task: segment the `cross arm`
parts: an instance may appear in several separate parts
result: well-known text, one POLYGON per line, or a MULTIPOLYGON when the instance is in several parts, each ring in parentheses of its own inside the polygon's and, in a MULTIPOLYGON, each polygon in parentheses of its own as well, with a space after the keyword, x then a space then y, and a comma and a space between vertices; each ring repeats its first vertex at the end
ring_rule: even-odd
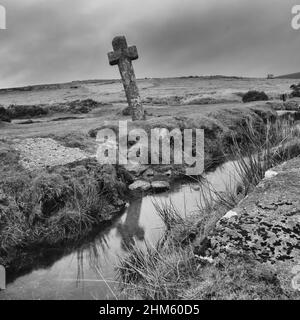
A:
POLYGON ((135 46, 130 46, 132 47, 128 47, 126 50, 126 55, 130 60, 134 60, 138 59, 138 54, 137 47, 135 46))
POLYGON ((110 52, 108 53, 108 57, 110 65, 117 65, 121 56, 121 52, 119 51, 113 51, 115 52, 110 52))

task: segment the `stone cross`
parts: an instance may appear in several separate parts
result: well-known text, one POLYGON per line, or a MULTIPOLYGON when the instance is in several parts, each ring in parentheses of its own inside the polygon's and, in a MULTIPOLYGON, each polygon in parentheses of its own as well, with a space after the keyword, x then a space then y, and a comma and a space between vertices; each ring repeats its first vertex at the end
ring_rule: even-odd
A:
POLYGON ((145 115, 139 92, 136 81, 134 70, 131 61, 138 59, 138 54, 136 46, 128 47, 126 39, 124 36, 118 36, 113 39, 112 44, 114 51, 109 53, 108 54, 109 61, 110 65, 118 65, 127 99, 130 108, 132 112, 132 120, 145 120, 145 115))

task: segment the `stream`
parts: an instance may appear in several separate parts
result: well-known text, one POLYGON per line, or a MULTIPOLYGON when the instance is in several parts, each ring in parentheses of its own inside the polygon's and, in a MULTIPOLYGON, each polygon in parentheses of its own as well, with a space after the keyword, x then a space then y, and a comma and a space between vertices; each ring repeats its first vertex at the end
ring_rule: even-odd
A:
MULTIPOLYGON (((204 193, 209 193, 208 186, 201 193, 198 182, 183 182, 174 184, 171 190, 165 193, 145 196, 130 203, 122 215, 113 221, 111 225, 97 234, 93 239, 72 252, 50 249, 43 253, 40 262, 37 257, 34 269, 28 270, 28 273, 17 277, 7 284, 7 290, 0 292, 0 300, 13 300, 17 299, 36 300, 92 300, 115 299, 118 294, 118 284, 115 277, 119 258, 127 254, 126 248, 133 244, 141 246, 148 244, 155 245, 161 238, 164 232, 165 226, 155 210, 154 203, 171 203, 184 215, 191 214, 197 210, 204 193), (43 262, 46 256, 49 263, 43 262)), ((237 186, 238 176, 234 162, 227 162, 212 172, 205 174, 206 178, 212 188, 219 192, 226 191, 228 187, 233 188, 237 186)))

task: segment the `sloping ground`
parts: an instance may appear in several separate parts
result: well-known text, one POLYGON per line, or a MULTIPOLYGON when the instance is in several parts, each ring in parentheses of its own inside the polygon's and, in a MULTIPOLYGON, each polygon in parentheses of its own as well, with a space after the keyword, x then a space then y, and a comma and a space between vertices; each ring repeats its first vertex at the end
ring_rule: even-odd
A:
POLYGON ((282 75, 275 78, 279 79, 300 79, 300 72, 296 72, 298 73, 286 74, 288 75, 282 75))
POLYGON ((273 169, 265 175, 271 178, 265 178, 248 197, 241 201, 237 207, 219 222, 213 234, 209 237, 210 247, 209 251, 212 256, 217 256, 225 260, 233 255, 244 255, 255 261, 271 267, 275 272, 277 278, 283 291, 289 296, 300 298, 300 186, 300 158, 296 158, 281 165, 273 169))

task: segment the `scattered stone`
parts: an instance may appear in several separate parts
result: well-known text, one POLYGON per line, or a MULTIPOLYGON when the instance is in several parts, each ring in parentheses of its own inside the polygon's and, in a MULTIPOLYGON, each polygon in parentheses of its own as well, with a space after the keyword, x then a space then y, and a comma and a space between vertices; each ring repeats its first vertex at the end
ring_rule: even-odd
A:
POLYGON ((143 191, 147 191, 151 188, 151 184, 149 182, 141 180, 138 180, 136 181, 128 187, 132 191, 136 191, 138 190, 143 191))
POLYGON ((64 147, 54 140, 50 138, 32 138, 26 139, 20 141, 14 145, 15 149, 20 152, 20 163, 25 169, 32 170, 36 170, 48 167, 52 167, 62 165, 79 161, 93 157, 93 156, 84 152, 78 148, 72 148, 64 147))
POLYGON ((131 173, 137 176, 139 176, 143 174, 148 168, 146 165, 144 165, 137 163, 130 163, 126 165, 125 164, 124 168, 131 173))

